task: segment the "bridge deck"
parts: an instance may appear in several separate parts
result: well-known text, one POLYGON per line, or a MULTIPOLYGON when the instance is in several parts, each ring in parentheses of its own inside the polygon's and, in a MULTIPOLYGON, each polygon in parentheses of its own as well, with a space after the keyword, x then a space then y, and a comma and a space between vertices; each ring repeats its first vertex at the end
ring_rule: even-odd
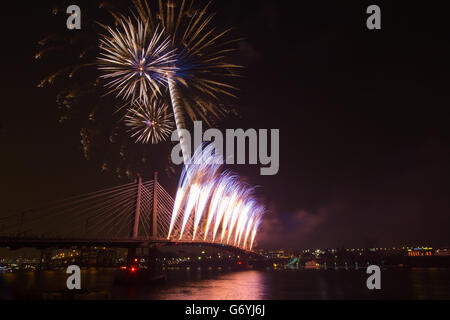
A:
POLYGON ((229 245, 223 244, 216 242, 182 240, 156 239, 85 239, 81 238, 77 239, 51 238, 20 238, 0 237, 0 247, 4 247, 15 248, 13 249, 28 247, 40 249, 53 247, 62 248, 66 248, 82 246, 99 246, 121 248, 140 247, 142 248, 155 246, 186 245, 192 245, 194 246, 201 245, 219 248, 230 251, 239 252, 255 255, 259 255, 258 253, 229 245))

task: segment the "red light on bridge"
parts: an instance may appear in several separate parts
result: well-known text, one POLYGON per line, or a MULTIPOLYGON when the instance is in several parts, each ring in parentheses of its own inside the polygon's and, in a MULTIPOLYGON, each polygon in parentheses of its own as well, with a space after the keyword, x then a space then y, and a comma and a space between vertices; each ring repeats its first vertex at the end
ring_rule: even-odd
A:
POLYGON ((242 265, 242 261, 238 261, 238 264, 241 265, 242 265))
POLYGON ((136 268, 135 267, 131 267, 130 271, 131 269, 131 272, 135 272, 136 270, 136 268))

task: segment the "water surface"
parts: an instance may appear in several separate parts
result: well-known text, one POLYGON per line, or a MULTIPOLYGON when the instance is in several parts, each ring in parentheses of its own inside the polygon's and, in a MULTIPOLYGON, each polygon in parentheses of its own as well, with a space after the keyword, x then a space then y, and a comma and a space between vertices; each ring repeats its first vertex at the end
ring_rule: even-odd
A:
MULTIPOLYGON (((425 268, 383 270, 381 278, 382 290, 368 290, 366 286, 367 275, 364 270, 301 270, 259 271, 255 270, 231 272, 207 271, 172 271, 167 273, 167 280, 165 284, 149 286, 121 286, 114 283, 115 271, 103 269, 82 270, 82 288, 94 294, 77 296, 83 299, 130 299, 145 300, 150 299, 225 300, 246 299, 244 300, 277 299, 289 300, 306 299, 322 300, 331 299, 450 299, 450 269, 425 268)), ((13 273, 0 275, 0 297, 14 299, 57 299, 62 297, 51 293, 60 290, 65 290, 67 275, 62 271, 47 271, 32 273, 13 273)))

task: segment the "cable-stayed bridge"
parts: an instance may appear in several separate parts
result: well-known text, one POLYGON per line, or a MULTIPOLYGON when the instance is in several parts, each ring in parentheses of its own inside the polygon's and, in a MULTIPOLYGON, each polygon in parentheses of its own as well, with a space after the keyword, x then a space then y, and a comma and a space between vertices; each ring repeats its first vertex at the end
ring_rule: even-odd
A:
POLYGON ((43 205, 4 217, 0 217, 0 246, 13 248, 30 247, 38 248, 84 246, 97 246, 136 248, 162 245, 197 244, 219 247, 229 250, 248 252, 244 249, 217 238, 213 239, 211 234, 205 234, 205 221, 201 221, 194 236, 193 218, 188 221, 181 236, 182 220, 175 221, 169 238, 168 236, 174 205, 174 198, 159 184, 156 172, 154 180, 142 181, 140 177, 134 182, 90 193, 75 196, 43 205))

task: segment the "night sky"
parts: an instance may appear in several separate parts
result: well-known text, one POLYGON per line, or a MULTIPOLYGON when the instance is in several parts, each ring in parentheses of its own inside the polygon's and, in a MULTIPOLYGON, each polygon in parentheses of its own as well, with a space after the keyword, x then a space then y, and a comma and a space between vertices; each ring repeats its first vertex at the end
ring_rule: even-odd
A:
MULTIPOLYGON (((449 29, 445 9, 436 4, 413 5, 410 1, 363 2, 311 1, 263 1, 216 0, 213 4, 218 26, 232 26, 235 34, 245 38, 234 59, 247 67, 238 84, 241 90, 235 104, 241 115, 222 122, 222 128, 280 128, 280 172, 275 176, 259 176, 259 166, 234 166, 235 170, 258 188, 269 209, 260 236, 260 245, 300 248, 311 247, 417 245, 450 245, 449 99, 449 29), (369 4, 379 4, 382 14, 382 29, 373 31, 366 29, 366 9, 369 4)), ((37 204, 128 182, 109 173, 103 173, 89 161, 85 160, 81 151, 79 128, 76 123, 59 124, 54 91, 36 87, 42 77, 54 71, 47 60, 37 61, 33 58, 39 48, 37 42, 57 28, 66 28, 51 14, 54 2, 37 0, 34 4, 6 2, 2 8, 2 63, 1 172, 2 216, 37 204)), ((178 174, 174 177, 161 177, 161 183, 174 195, 178 174)), ((151 177, 154 168, 148 168, 144 176, 151 177)), ((72 1, 81 7, 83 15, 83 1, 72 1)))

